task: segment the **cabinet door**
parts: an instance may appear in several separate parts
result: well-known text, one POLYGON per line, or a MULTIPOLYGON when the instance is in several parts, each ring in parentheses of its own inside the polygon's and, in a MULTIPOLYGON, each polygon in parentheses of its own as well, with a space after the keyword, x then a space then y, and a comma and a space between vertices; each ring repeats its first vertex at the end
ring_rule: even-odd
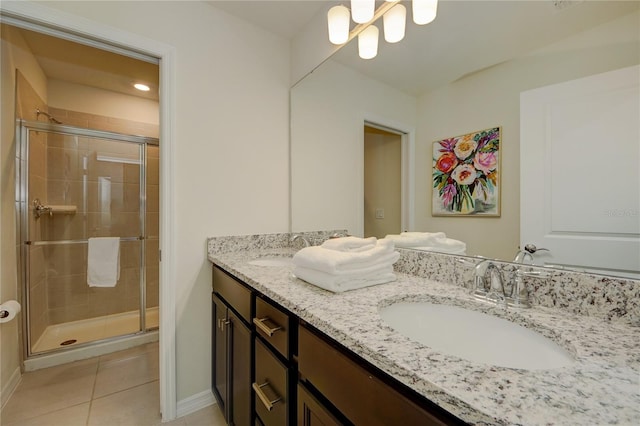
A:
POLYGON ((339 421, 312 395, 300 384, 298 384, 297 397, 297 426, 340 426, 344 424, 339 421))
POLYGON ((228 378, 227 364, 228 360, 227 329, 226 325, 227 321, 227 308, 221 300, 213 294, 212 299, 212 318, 213 322, 212 351, 212 361, 213 389, 221 409, 226 419, 228 419, 228 394, 227 376, 228 378))
POLYGON ((255 381, 253 384, 253 389, 256 395, 254 404, 256 412, 263 424, 267 426, 282 426, 290 424, 288 417, 288 406, 289 396, 288 387, 289 379, 287 367, 280 362, 276 357, 260 340, 256 338, 255 343, 255 381))
POLYGON ((250 426, 251 422, 251 396, 252 392, 251 381, 251 330, 229 309, 228 314, 229 325, 227 331, 230 335, 230 344, 231 348, 229 361, 231 374, 230 380, 231 390, 230 415, 228 424, 238 426, 250 426))

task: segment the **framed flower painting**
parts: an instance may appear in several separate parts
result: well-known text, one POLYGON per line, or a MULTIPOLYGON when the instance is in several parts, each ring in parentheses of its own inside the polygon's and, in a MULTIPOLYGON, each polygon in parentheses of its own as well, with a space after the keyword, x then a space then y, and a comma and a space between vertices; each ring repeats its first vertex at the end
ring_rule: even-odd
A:
POLYGON ((433 143, 433 164, 432 181, 433 185, 432 200, 432 215, 437 216, 475 216, 500 217, 500 153, 501 127, 495 127, 438 141, 433 143))

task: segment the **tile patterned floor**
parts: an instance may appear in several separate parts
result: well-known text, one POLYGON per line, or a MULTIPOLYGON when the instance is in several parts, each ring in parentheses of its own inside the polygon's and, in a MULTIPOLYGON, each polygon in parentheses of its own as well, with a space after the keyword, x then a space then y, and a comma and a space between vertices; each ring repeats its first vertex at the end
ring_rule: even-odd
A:
MULTIPOLYGON (((155 342, 115 353, 73 363, 25 373, 20 384, 0 413, 0 424, 4 426, 149 426, 160 425, 158 367, 158 343, 155 342)), ((226 424, 217 406, 213 405, 191 414, 162 425, 173 426, 222 426, 226 424)))

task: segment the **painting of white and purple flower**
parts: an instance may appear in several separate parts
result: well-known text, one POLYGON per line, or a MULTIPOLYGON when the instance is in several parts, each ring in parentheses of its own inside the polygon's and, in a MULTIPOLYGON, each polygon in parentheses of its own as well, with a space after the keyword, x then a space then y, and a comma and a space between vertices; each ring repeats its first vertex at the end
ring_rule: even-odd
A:
POLYGON ((434 142, 433 147, 433 185, 432 212, 434 216, 466 215, 483 216, 500 216, 500 195, 499 180, 501 128, 496 127, 434 142))

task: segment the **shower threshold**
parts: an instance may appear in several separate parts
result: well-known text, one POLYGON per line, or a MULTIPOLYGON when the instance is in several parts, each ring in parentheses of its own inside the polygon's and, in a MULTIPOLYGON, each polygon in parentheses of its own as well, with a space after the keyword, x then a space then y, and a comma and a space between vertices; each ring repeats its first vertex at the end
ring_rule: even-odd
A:
MULTIPOLYGON (((78 345, 129 334, 139 332, 139 310, 115 314, 48 326, 32 348, 33 353, 47 352, 60 348, 69 348, 78 345)), ((158 328, 158 307, 146 308, 145 322, 148 329, 158 328)))

